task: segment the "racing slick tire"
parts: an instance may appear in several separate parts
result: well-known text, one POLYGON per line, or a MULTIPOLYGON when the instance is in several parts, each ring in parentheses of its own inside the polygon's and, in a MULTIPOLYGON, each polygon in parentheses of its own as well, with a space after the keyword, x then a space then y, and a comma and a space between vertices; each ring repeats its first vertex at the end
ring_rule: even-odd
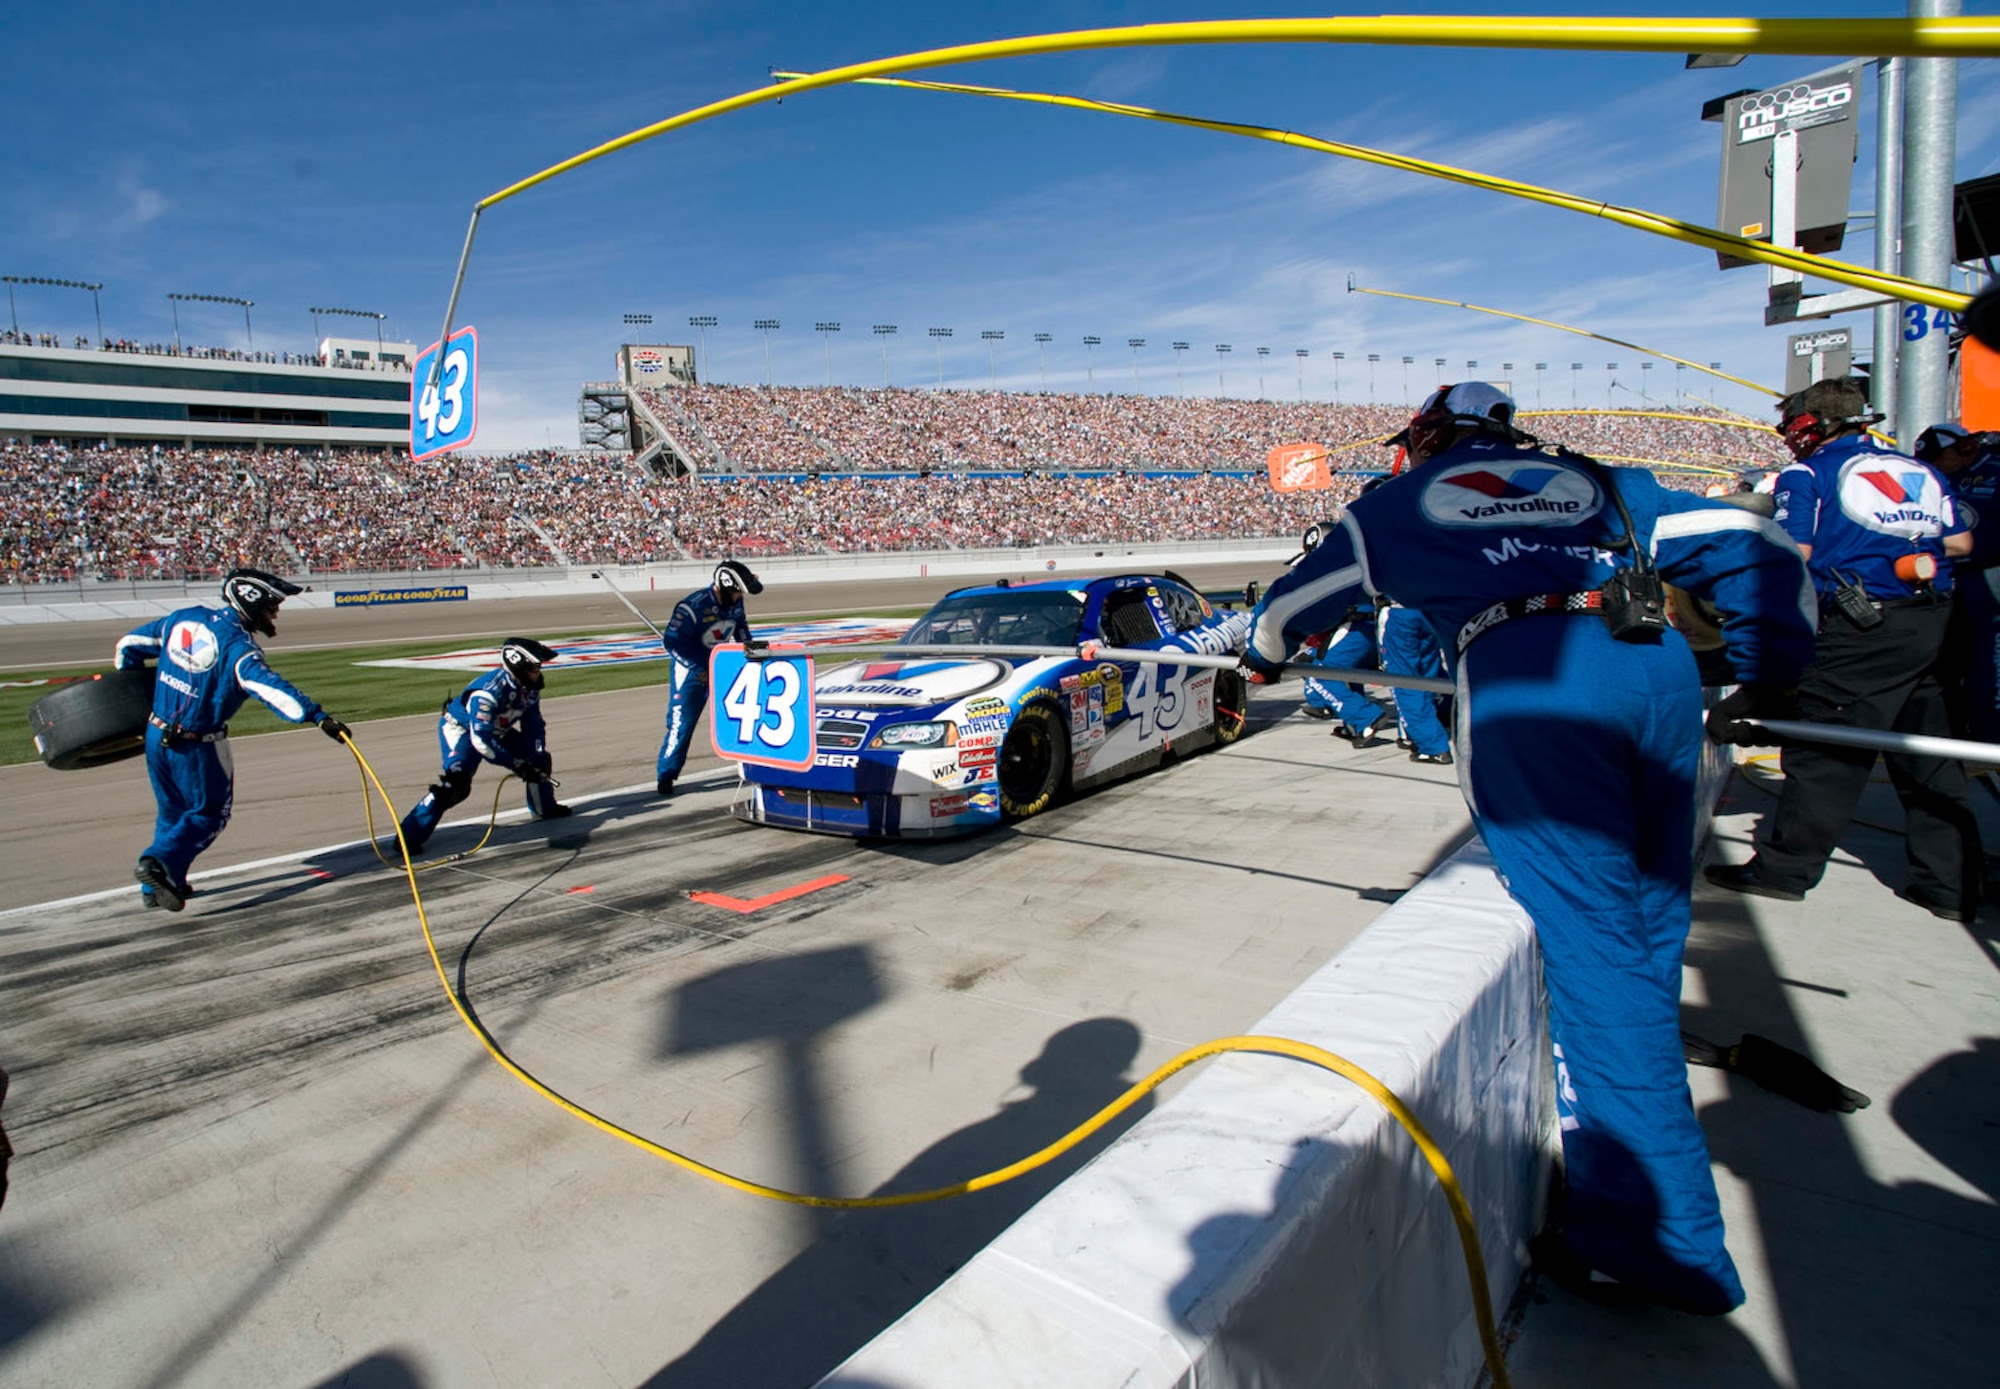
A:
POLYGON ((1215 738, 1215 746, 1227 745, 1239 739, 1247 728, 1248 684, 1240 671, 1226 669, 1217 672, 1213 695, 1215 738))
POLYGON ((38 752, 47 766, 59 770, 85 769, 144 754, 146 727, 153 700, 154 671, 144 668, 104 673, 63 686, 37 700, 28 710, 28 720, 38 752))
POLYGON ((1017 715, 1003 743, 998 760, 998 787, 1002 814, 1009 819, 1023 819, 1038 814, 1053 805, 1066 788, 1069 778, 1069 749, 1067 728, 1048 704, 1030 704, 1017 715))

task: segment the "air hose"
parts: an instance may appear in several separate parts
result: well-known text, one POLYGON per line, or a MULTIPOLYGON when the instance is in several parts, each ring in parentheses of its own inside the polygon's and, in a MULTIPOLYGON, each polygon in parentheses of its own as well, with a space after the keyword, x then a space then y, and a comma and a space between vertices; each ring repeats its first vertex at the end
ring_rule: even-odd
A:
MULTIPOLYGON (((374 769, 350 734, 342 736, 362 776, 364 798, 371 787, 392 816, 405 874, 429 958, 454 1012, 497 1064, 540 1097, 595 1128, 657 1158, 733 1190, 787 1204, 838 1210, 876 1209, 930 1203, 996 1187, 1043 1166, 1078 1147, 1179 1072, 1207 1058, 1228 1053, 1249 1053, 1289 1057, 1342 1075, 1370 1096, 1408 1133, 1437 1178, 1455 1223, 1469 1280, 1478 1331, 1494 1389, 1510 1389, 1474 1216, 1446 1157, 1412 1110, 1379 1080, 1353 1062, 1317 1046, 1281 1037, 1247 1035, 1219 1038, 1191 1047, 1167 1061, 1075 1128, 1038 1151, 1009 1165, 940 1188, 857 1197, 834 1197, 789 1191, 728 1173, 633 1132, 562 1095, 514 1061, 470 1009, 442 963, 417 880, 417 872, 390 799, 374 769)), ((371 803, 367 807, 371 844, 374 837, 371 803)))

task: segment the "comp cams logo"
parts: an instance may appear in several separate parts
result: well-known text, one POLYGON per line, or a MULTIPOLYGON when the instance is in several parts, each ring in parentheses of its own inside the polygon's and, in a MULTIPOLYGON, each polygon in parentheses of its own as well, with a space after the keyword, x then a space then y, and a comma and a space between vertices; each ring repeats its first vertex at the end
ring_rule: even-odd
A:
POLYGON ((1854 89, 1851 82, 1844 80, 1833 85, 1817 88, 1806 82, 1762 93, 1745 100, 1738 110, 1739 144, 1770 138, 1782 130, 1798 130, 1836 122, 1847 116, 1854 100, 1854 89))
POLYGON ((1937 536, 1944 530, 1944 496, 1936 477, 1926 470, 1897 467, 1893 459, 1878 457, 1857 459, 1842 470, 1838 485, 1839 505, 1848 518, 1870 531, 1908 538, 1937 536))
POLYGON ((1422 512, 1431 522, 1448 527, 1544 526, 1571 525, 1594 515, 1602 503, 1597 485, 1584 473, 1548 462, 1524 460, 1511 462, 1475 462, 1449 467, 1428 482, 1421 497, 1422 512))
POLYGON ((213 632, 203 623, 184 621, 174 624, 167 638, 164 648, 170 660, 181 669, 194 673, 205 672, 214 666, 219 656, 219 644, 213 632))

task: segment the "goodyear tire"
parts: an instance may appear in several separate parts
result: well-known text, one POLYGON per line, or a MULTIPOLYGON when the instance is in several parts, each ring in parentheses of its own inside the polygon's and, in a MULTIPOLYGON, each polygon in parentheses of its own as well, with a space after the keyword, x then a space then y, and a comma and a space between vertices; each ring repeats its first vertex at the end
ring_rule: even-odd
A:
POLYGON ((1222 670, 1217 672, 1213 693, 1216 746, 1232 743, 1242 736, 1247 725, 1248 685, 1242 673, 1236 670, 1222 670))
POLYGON ((38 752, 49 767, 59 770, 89 768, 142 754, 153 694, 154 672, 148 668, 102 674, 58 688, 29 707, 28 719, 38 752))
POLYGON ((999 797, 1003 814, 1009 819, 1022 819, 1038 814, 1056 802, 1068 783, 1069 751, 1067 730, 1049 705, 1035 704, 1025 707, 1015 719, 1003 743, 998 760, 999 797))

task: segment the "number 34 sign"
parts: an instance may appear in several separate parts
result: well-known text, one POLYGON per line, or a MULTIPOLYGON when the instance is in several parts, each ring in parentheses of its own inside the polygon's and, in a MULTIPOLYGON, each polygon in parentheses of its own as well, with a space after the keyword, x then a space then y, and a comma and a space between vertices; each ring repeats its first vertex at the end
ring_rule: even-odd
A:
POLYGON ((441 346, 434 344, 417 358, 412 383, 411 456, 414 462, 471 444, 476 429, 477 407, 477 341, 475 329, 467 327, 453 333, 443 347, 443 369, 437 369, 441 346))
POLYGON ((813 766, 815 717, 812 660, 803 647, 772 647, 761 659, 751 660, 740 643, 715 646, 710 657, 711 689, 719 695, 709 723, 715 750, 726 759, 797 770, 813 766))

